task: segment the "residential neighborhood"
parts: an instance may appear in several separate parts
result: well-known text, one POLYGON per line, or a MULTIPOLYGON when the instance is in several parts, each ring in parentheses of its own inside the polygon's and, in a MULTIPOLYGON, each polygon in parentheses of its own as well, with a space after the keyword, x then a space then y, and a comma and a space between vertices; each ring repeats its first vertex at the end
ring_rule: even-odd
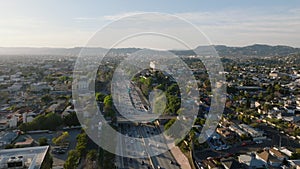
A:
MULTIPOLYGON (((225 108, 220 121, 215 129, 205 142, 200 143, 197 138, 201 132, 206 120, 209 116, 212 95, 210 83, 204 66, 198 58, 193 55, 182 54, 181 58, 192 70, 197 81, 199 96, 199 111, 192 129, 184 139, 176 144, 192 168, 299 168, 300 162, 300 97, 299 88, 300 84, 299 55, 292 54, 284 57, 279 56, 267 57, 246 57, 222 56, 226 81, 221 82, 227 87, 225 108)), ((0 125, 1 132, 0 139, 0 149, 13 149, 16 153, 18 149, 31 147, 50 146, 45 152, 52 157, 51 167, 55 168, 64 167, 68 165, 96 167, 89 164, 87 154, 97 155, 97 151, 102 154, 102 158, 92 159, 97 163, 101 162, 103 167, 115 165, 132 168, 133 164, 128 158, 128 164, 116 156, 98 148, 96 144, 85 134, 85 141, 86 151, 77 148, 79 144, 78 136, 83 134, 82 127, 77 118, 76 111, 72 97, 73 69, 75 62, 75 56, 10 56, 9 59, 2 59, 0 67, 1 118, 0 125), (76 158, 79 162, 72 164, 69 160, 76 158), (105 161, 106 158, 115 158, 117 162, 111 161, 105 161), (75 152, 81 152, 79 157, 75 152)), ((155 62, 150 62, 150 69, 141 72, 133 78, 128 104, 132 104, 141 111, 151 111, 150 105, 147 101, 148 91, 158 88, 166 91, 166 99, 171 100, 160 118, 152 121, 151 125, 147 124, 150 132, 145 129, 145 133, 151 135, 152 131, 161 132, 168 129, 176 118, 179 108, 178 103, 180 96, 176 91, 177 87, 175 80, 155 68, 155 62)), ((107 57, 104 65, 99 68, 95 85, 97 102, 99 107, 103 111, 105 119, 113 126, 119 126, 121 132, 129 132, 127 135, 133 135, 128 128, 133 124, 121 118, 121 113, 116 110, 111 102, 110 80, 113 74, 111 72, 126 54, 121 52, 120 54, 112 54, 107 57)), ((89 91, 92 81, 86 77, 86 80, 75 82, 80 88, 89 91)), ((156 163, 154 159, 150 158, 151 163, 144 160, 136 162, 150 167, 156 163)), ((142 121, 138 126, 133 125, 132 129, 145 127, 142 121)), ((174 163, 179 158, 174 154, 174 163)), ((138 138, 142 136, 144 132, 137 134, 138 138)), ((182 161, 177 165, 185 165, 182 161)), ((159 155, 157 160, 161 161, 159 155)))

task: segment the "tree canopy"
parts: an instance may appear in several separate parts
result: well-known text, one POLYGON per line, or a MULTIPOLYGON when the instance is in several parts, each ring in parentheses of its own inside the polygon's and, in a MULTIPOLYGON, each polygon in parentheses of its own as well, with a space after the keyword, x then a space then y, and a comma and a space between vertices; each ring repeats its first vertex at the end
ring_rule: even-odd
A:
POLYGON ((40 137, 38 141, 40 146, 44 146, 49 144, 48 143, 47 138, 43 137, 41 137, 41 139, 40 137))
POLYGON ((55 136, 52 140, 53 143, 57 145, 61 145, 64 144, 69 137, 69 133, 66 131, 67 132, 63 132, 60 136, 56 137, 55 136))
POLYGON ((39 130, 55 130, 60 126, 62 125, 62 119, 60 116, 60 115, 53 113, 49 113, 45 115, 40 115, 35 118, 34 118, 32 122, 24 123, 19 126, 20 130, 24 131, 39 130))
POLYGON ((77 117, 76 112, 71 112, 71 113, 63 117, 63 123, 67 126, 76 126, 80 125, 80 123, 77 117))

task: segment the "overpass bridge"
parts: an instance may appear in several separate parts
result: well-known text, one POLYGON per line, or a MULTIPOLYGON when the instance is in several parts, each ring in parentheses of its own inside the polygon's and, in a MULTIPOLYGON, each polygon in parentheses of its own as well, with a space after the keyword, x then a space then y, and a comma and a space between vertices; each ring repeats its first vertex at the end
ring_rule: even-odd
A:
POLYGON ((117 116, 117 122, 120 123, 125 123, 136 122, 145 123, 152 122, 156 120, 165 120, 176 119, 178 116, 167 115, 155 117, 152 115, 145 114, 141 115, 133 115, 127 118, 122 116, 117 116))
POLYGON ((195 117, 184 116, 176 115, 168 115, 154 116, 150 114, 144 114, 142 115, 133 115, 128 117, 127 115, 127 118, 119 115, 118 117, 117 115, 117 122, 120 123, 130 123, 134 122, 141 123, 146 123, 153 122, 157 120, 164 120, 177 119, 179 118, 184 120, 191 119, 195 119, 195 117))

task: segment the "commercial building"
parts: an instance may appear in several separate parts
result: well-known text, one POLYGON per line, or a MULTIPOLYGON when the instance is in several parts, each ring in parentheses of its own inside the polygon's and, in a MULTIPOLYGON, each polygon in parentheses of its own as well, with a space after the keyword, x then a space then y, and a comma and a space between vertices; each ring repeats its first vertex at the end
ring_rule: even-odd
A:
POLYGON ((10 149, 0 150, 0 169, 5 169, 14 168, 12 169, 20 168, 37 169, 46 168, 47 162, 46 160, 48 155, 49 147, 50 146, 39 146, 41 147, 36 147, 20 148, 10 149))

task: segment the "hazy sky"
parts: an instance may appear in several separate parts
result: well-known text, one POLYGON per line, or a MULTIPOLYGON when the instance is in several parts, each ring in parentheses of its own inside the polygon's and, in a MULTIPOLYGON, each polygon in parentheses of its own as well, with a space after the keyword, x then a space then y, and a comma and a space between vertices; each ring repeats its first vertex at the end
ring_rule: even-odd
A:
POLYGON ((93 0, 18 0, 4 0, 0 2, 0 46, 6 47, 13 46, 40 47, 67 47, 84 46, 90 37, 98 30, 106 24, 120 17, 135 13, 144 12, 160 12, 173 14, 182 17, 196 25, 210 40, 212 44, 223 44, 233 46, 243 46, 256 43, 261 43, 275 45, 288 45, 296 47, 300 47, 300 0, 205 0, 207 1, 195 0, 186 1, 180 0, 111 0, 107 1, 93 0))

